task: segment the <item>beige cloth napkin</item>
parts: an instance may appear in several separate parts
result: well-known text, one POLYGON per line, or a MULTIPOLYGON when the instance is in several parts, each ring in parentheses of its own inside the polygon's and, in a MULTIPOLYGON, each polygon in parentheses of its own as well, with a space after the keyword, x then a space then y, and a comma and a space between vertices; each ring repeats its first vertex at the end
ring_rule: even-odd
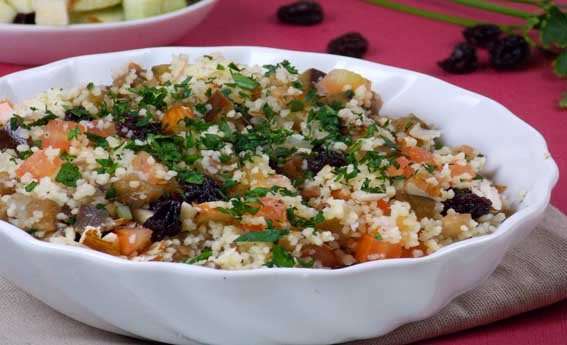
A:
MULTIPOLYGON (((367 340, 351 342, 347 345, 401 345, 485 324, 560 301, 567 298, 567 217, 553 207, 549 207, 542 222, 530 237, 511 250, 497 270, 482 286, 459 297, 435 316, 426 320, 406 325, 383 337, 367 340)), ((144 342, 100 331, 78 323, 54 311, 40 302, 24 293, 0 277, 0 344, 5 345, 142 345, 157 344, 152 342, 144 342)))

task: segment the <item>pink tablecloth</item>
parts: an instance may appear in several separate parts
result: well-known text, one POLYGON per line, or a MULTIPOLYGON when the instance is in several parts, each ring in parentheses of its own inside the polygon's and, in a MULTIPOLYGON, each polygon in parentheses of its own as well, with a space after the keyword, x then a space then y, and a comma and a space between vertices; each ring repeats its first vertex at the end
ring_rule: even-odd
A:
MULTIPOLYGON (((375 7, 360 0, 320 0, 326 11, 326 18, 323 24, 312 27, 295 27, 278 24, 274 15, 278 6, 291 0, 222 0, 207 21, 185 37, 179 44, 196 46, 219 45, 260 45, 299 50, 322 52, 331 38, 349 31, 359 31, 369 39, 371 46, 365 59, 415 70, 429 74, 490 97, 502 103, 537 129, 546 137, 551 152, 562 171, 567 171, 567 111, 561 111, 556 104, 567 84, 553 75, 549 61, 538 56, 528 69, 516 72, 498 73, 485 68, 471 75, 459 76, 443 74, 436 65, 436 61, 448 55, 453 45, 461 39, 460 29, 453 25, 435 22, 375 7)), ((502 344, 567 345, 567 300, 553 306, 488 326, 425 342, 422 344, 457 344, 461 345, 502 344)), ((474 10, 464 10, 443 1, 409 0, 405 2, 466 16, 482 17, 501 21, 503 17, 493 16, 487 17, 485 13, 474 10)), ((560 181, 553 196, 552 202, 563 211, 567 212, 567 182, 560 181)), ((0 64, 0 76, 26 67, 0 64)))

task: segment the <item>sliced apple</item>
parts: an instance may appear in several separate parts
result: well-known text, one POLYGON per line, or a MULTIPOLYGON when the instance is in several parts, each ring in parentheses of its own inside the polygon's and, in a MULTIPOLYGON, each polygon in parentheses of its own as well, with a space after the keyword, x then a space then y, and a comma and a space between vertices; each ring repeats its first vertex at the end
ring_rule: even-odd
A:
POLYGON ((88 23, 107 23, 124 21, 125 18, 122 6, 118 5, 113 7, 104 9, 85 12, 71 12, 71 23, 79 23, 83 24, 88 23))
POLYGON ((185 0, 163 0, 161 13, 166 13, 176 11, 181 9, 187 7, 187 1, 185 0))
POLYGON ((4 2, 4 1, 0 0, 0 23, 4 23, 6 24, 13 23, 14 19, 17 15, 17 11, 11 6, 4 2))
POLYGON ((32 0, 32 7, 36 14, 36 24, 41 25, 52 25, 56 26, 61 25, 65 25, 69 24, 69 18, 67 6, 68 5, 67 0, 32 0))
MULTIPOLYGON (((32 0, 6 0, 8 4, 12 6, 18 13, 21 13, 25 14, 33 12, 32 4, 32 0)), ((0 13, 2 12, 1 10, 0 13)))
POLYGON ((132 20, 141 19, 154 16, 161 14, 162 0, 124 0, 123 4, 125 15, 126 20, 132 20))
POLYGON ((73 0, 70 6, 70 11, 77 12, 82 12, 96 10, 103 9, 115 6, 121 4, 123 0, 73 0))

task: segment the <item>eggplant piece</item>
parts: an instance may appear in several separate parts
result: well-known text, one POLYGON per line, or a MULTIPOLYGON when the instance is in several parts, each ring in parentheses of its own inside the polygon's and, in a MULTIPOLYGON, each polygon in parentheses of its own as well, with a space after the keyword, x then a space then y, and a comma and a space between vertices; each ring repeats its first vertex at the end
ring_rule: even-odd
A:
POLYGON ((326 76, 326 73, 314 68, 312 68, 303 72, 298 78, 298 79, 302 84, 304 87, 308 87, 308 89, 314 89, 317 84, 320 80, 326 76))
POLYGON ((222 93, 219 91, 215 91, 209 100, 210 105, 211 104, 212 108, 204 117, 207 122, 217 122, 220 120, 220 116, 234 109, 234 107, 230 100, 222 93))
POLYGON ((104 224, 109 215, 108 211, 104 208, 99 208, 95 206, 91 205, 82 205, 79 210, 77 216, 75 225, 77 229, 81 230, 85 230, 87 226, 94 227, 98 227, 104 224))

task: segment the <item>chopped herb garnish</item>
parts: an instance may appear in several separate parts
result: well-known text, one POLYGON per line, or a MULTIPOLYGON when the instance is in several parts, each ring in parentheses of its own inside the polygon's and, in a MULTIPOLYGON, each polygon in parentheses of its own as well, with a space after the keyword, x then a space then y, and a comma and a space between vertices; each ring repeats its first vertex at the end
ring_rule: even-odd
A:
POLYGON ((225 67, 223 65, 219 64, 217 64, 216 69, 219 70, 225 70, 225 67))
POLYGON ((391 140, 383 135, 379 137, 384 141, 386 146, 396 151, 400 151, 399 147, 391 140))
POLYGON ((89 89, 89 91, 93 89, 94 89, 95 86, 93 82, 89 82, 86 87, 88 91, 89 89))
POLYGON ((295 214, 296 207, 286 209, 286 214, 291 225, 300 228, 314 227, 318 224, 324 221, 324 215, 320 212, 314 217, 309 219, 301 217, 295 214))
POLYGON ((193 258, 186 260, 185 264, 186 263, 189 264, 193 264, 201 261, 209 259, 213 254, 212 249, 210 248, 204 248, 199 255, 193 258))
POLYGON ((278 242, 280 238, 288 234, 287 230, 270 228, 263 231, 252 231, 239 236, 234 242, 261 242, 274 243, 278 242))
POLYGON ((27 192, 31 192, 35 189, 38 184, 38 182, 34 181, 31 182, 27 185, 25 187, 25 191, 27 192))
POLYGON ((115 173, 116 170, 119 166, 119 164, 115 162, 111 159, 96 159, 96 161, 99 165, 99 167, 97 171, 97 173, 102 174, 107 173, 111 175, 115 173))
POLYGON ((195 110, 199 113, 203 115, 207 114, 208 112, 208 108, 206 103, 200 103, 195 105, 195 110))
POLYGON ((112 200, 115 199, 116 195, 116 191, 113 185, 112 184, 105 194, 105 198, 108 200, 112 200))
POLYGON ((233 73, 232 76, 237 86, 243 89, 249 90, 253 90, 261 85, 255 80, 250 77, 245 76, 239 73, 233 73))
POLYGON ((100 147, 105 148, 109 147, 109 144, 105 138, 103 137, 88 133, 87 132, 87 137, 96 147, 100 147))
POLYGON ((279 245, 275 245, 272 250, 272 258, 271 262, 267 263, 267 267, 292 267, 295 265, 295 261, 293 257, 285 249, 285 248, 279 245))
POLYGON ((250 214, 254 215, 258 212, 260 208, 251 204, 241 200, 238 198, 231 198, 232 208, 216 208, 221 212, 228 214, 240 220, 244 214, 250 214))
POLYGON ((79 169, 70 162, 66 162, 62 164, 62 165, 55 179, 58 182, 70 187, 77 187, 77 182, 81 177, 79 169))
POLYGON ((290 111, 295 112, 303 110, 305 106, 305 103, 301 100, 292 100, 288 105, 290 111))
POLYGON ((79 137, 81 134, 81 129, 78 127, 77 127, 69 130, 67 134, 67 139, 70 141, 74 139, 75 138, 79 137))
POLYGON ((375 239, 379 240, 383 240, 383 239, 380 233, 377 232, 374 236, 375 239))

